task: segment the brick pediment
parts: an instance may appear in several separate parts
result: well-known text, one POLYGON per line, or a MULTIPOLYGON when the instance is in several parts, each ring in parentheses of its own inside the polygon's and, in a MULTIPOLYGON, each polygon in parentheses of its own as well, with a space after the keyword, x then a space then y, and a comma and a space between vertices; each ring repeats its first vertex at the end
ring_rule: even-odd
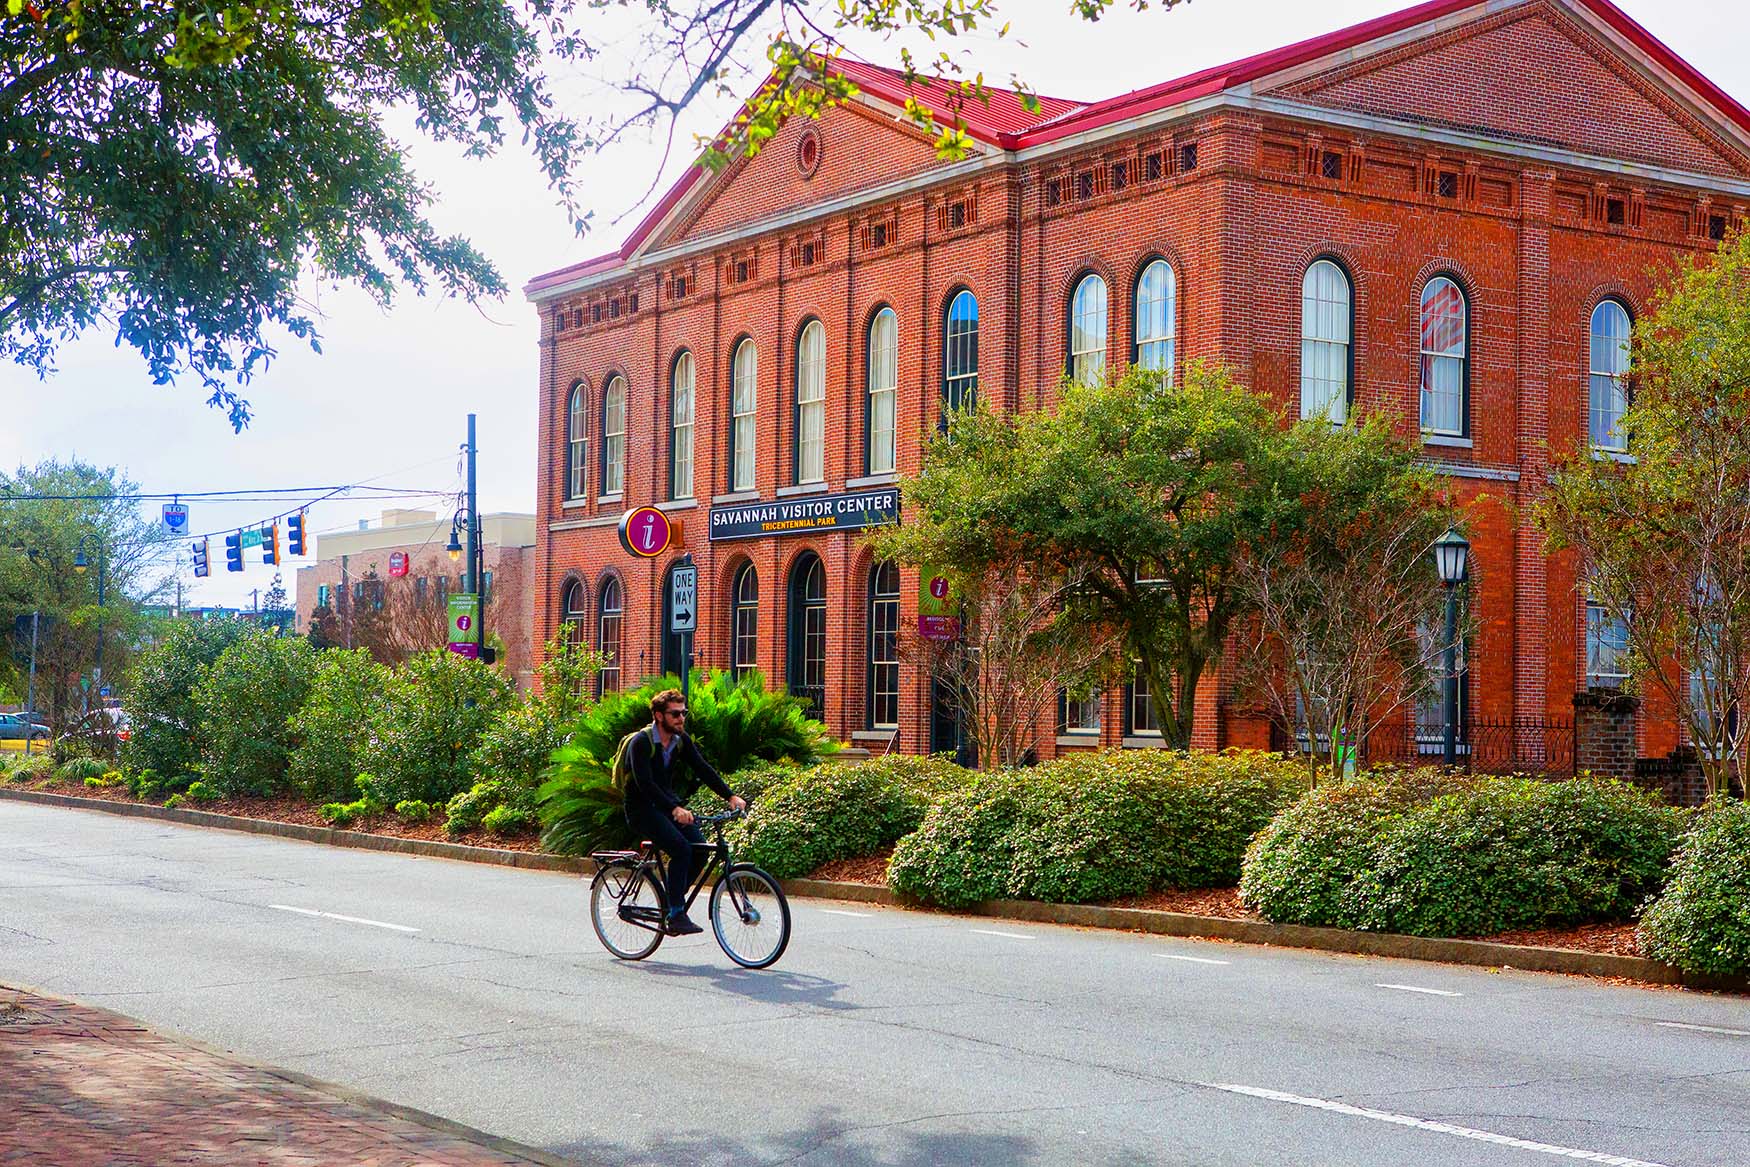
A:
POLYGON ((875 108, 855 102, 826 110, 819 119, 795 118, 788 120, 754 157, 742 159, 706 179, 702 188, 677 211, 677 217, 649 242, 658 248, 731 230, 777 215, 925 172, 941 165, 931 139, 921 131, 875 108))
POLYGON ((1664 88, 1641 61, 1611 43, 1561 5, 1544 0, 1515 7, 1286 82, 1259 90, 1323 105, 1699 173, 1738 176, 1750 174, 1750 156, 1664 88))

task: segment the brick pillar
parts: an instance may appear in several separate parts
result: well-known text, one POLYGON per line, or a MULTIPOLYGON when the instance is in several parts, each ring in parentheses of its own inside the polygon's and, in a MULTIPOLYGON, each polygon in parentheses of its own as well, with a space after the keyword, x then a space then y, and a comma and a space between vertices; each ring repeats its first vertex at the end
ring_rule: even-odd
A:
MULTIPOLYGON (((1517 455, 1521 472, 1520 502, 1527 505, 1540 494, 1548 471, 1550 326, 1550 226, 1553 173, 1528 170, 1522 173, 1517 288, 1517 455)), ((1542 717, 1547 716, 1549 631, 1547 561, 1536 525, 1524 521, 1515 525, 1513 579, 1513 716, 1542 717)))
POLYGON ((1573 697, 1575 713, 1575 767, 1577 771, 1588 771, 1597 776, 1626 780, 1634 780, 1636 769, 1636 714, 1640 703, 1634 698, 1609 689, 1577 692, 1573 697))

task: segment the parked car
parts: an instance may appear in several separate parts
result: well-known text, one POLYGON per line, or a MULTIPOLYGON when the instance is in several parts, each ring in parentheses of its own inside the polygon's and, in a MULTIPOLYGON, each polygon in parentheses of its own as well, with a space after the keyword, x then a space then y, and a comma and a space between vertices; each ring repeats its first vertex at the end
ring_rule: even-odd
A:
POLYGON ((0 714, 0 740, 9 741, 48 741, 50 736, 48 727, 31 719, 29 714, 0 714))

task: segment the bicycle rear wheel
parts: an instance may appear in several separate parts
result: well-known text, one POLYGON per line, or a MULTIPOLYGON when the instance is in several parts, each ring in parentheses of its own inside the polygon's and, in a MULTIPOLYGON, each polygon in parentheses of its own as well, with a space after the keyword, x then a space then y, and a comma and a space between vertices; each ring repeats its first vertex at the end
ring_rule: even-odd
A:
POLYGON ((786 899, 778 883, 771 875, 752 865, 736 865, 729 868, 712 890, 709 908, 710 919, 718 942, 728 956, 739 965, 753 970, 768 967, 783 955, 790 937, 791 919, 786 899))
POLYGON ((611 954, 622 960, 641 960, 655 951, 663 939, 663 921, 666 909, 664 894, 649 872, 631 863, 608 863, 597 871, 591 885, 591 921, 598 938, 611 954))

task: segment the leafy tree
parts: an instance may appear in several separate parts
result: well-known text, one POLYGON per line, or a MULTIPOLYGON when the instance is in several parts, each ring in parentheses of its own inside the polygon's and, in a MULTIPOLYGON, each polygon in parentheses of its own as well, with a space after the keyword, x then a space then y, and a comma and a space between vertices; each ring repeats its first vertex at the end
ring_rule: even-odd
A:
POLYGON ((1330 755, 1333 742, 1366 743, 1371 732, 1424 692, 1443 646, 1422 634, 1439 621, 1445 599, 1428 548, 1455 519, 1433 471, 1419 462, 1420 444, 1396 432, 1387 418, 1374 414, 1347 428, 1334 427, 1323 417, 1299 421, 1285 432, 1268 525, 1254 534, 1237 559, 1238 587, 1252 613, 1246 620, 1256 634, 1236 638, 1242 649, 1242 683, 1290 733, 1305 732, 1309 761, 1330 755))
POLYGON ((1577 551, 1587 595, 1627 627, 1630 687, 1658 691, 1678 714, 1715 793, 1727 794, 1750 731, 1750 561, 1750 233, 1737 233, 1705 260, 1686 259, 1634 330, 1628 379, 1632 397, 1617 430, 1627 437, 1627 458, 1618 459, 1583 446, 1558 459, 1549 493, 1535 512, 1552 549, 1577 551))
POLYGON ((356 794, 355 780, 361 768, 359 759, 393 678, 389 669, 373 661, 366 651, 337 649, 318 654, 308 694, 289 722, 295 745, 288 760, 289 776, 298 789, 313 802, 346 801, 356 794))
POLYGON ((123 709, 130 717, 131 736, 123 751, 123 761, 131 770, 153 770, 168 789, 184 789, 194 778, 199 756, 200 708, 194 696, 218 657, 247 631, 245 624, 228 620, 201 621, 185 619, 171 623, 162 640, 141 653, 130 669, 124 689, 123 709))
MULTIPOLYGON (((786 116, 812 116, 856 90, 821 67, 849 32, 886 37, 914 28, 935 41, 1001 25, 993 0, 844 0, 758 0, 647 6, 620 86, 636 97, 631 109, 579 124, 564 113, 545 80, 545 68, 594 60, 603 46, 585 34, 606 8, 639 9, 627 0, 362 0, 146 0, 125 4, 10 0, 0 19, 0 50, 9 66, 0 82, 0 235, 0 355, 48 374, 62 342, 101 322, 139 352, 157 383, 194 375, 239 430, 250 418, 242 387, 273 358, 281 332, 318 346, 316 326, 299 289, 312 281, 352 282, 386 306, 401 287, 475 299, 503 295, 504 279, 464 238, 440 234, 427 217, 432 196, 385 125, 386 110, 412 109, 421 133, 479 156, 497 151, 513 123, 581 232, 573 169, 589 150, 632 128, 673 121, 704 91, 727 92, 756 54, 769 63, 769 77, 727 135, 704 151, 710 165, 759 148, 786 116)), ((967 76, 945 50, 930 65, 948 79, 907 104, 912 121, 936 131, 939 152, 959 157, 971 146, 958 111, 989 96, 981 75, 967 76)), ((1097 20, 1113 0, 1076 0, 1076 12, 1097 20)))
POLYGON ((408 799, 441 804, 474 785, 470 759, 482 736, 515 701, 514 688, 498 669, 444 650, 437 650, 414 656, 395 672, 373 719, 359 759, 363 770, 372 776, 365 796, 389 807, 408 799))
POLYGON ((1148 679, 1163 735, 1171 746, 1189 746, 1196 688, 1248 604, 1236 574, 1236 558, 1267 528, 1274 512, 1272 475, 1280 465, 1278 418, 1270 403, 1234 383, 1225 371, 1192 363, 1180 385, 1163 385, 1158 373, 1135 369, 1107 384, 1066 384, 1057 411, 999 415, 983 410, 964 412, 928 448, 921 473, 902 486, 910 508, 906 524, 882 537, 882 548, 908 561, 978 572, 1023 562, 1043 577, 1076 581, 1057 619, 1082 630, 1117 633, 1148 679))
POLYGON ((297 742, 294 719, 306 699, 316 667, 314 651, 302 638, 280 637, 258 626, 246 624, 244 633, 220 654, 193 695, 200 712, 201 770, 205 784, 222 795, 276 795, 286 790, 289 758, 297 742))

